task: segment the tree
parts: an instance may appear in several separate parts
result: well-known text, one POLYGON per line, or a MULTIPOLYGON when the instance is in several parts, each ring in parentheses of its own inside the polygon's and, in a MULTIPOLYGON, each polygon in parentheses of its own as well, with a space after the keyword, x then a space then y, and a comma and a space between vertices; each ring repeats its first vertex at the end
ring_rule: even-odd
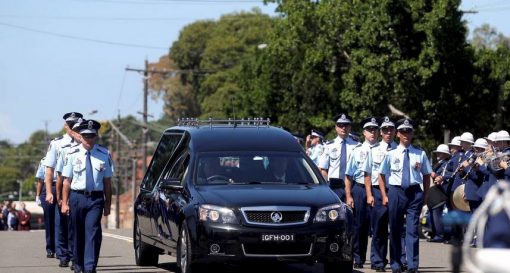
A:
POLYGON ((252 54, 258 44, 263 42, 272 25, 272 19, 268 16, 261 13, 257 8, 249 12, 242 12, 225 15, 217 21, 199 21, 185 27, 181 32, 177 41, 173 43, 167 59, 161 59, 155 66, 168 63, 167 67, 177 72, 155 85, 165 93, 165 120, 173 122, 179 117, 193 116, 210 117, 231 117, 234 113, 232 102, 239 101, 243 94, 237 84, 241 63, 252 54))
POLYGON ((472 42, 475 52, 475 60, 474 64, 476 71, 474 78, 475 93, 477 96, 477 119, 478 131, 487 132, 508 128, 509 124, 509 120, 507 117, 510 104, 510 39, 485 23, 480 27, 475 29, 472 42))

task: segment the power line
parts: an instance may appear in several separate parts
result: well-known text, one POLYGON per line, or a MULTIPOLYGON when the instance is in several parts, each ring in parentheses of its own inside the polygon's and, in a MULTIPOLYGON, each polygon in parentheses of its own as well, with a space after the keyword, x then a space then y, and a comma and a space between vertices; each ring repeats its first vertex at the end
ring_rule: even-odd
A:
POLYGON ((107 21, 174 21, 191 20, 194 18, 165 17, 106 17, 84 16, 76 16, 78 17, 70 16, 54 16, 20 15, 14 15, 0 14, 0 17, 4 18, 23 19, 29 19, 60 20, 84 20, 107 21))
POLYGON ((144 1, 128 0, 88 0, 84 1, 80 0, 74 0, 81 2, 101 2, 105 3, 134 4, 148 5, 157 4, 171 4, 175 3, 194 4, 201 4, 205 3, 218 4, 246 3, 258 3, 262 4, 263 2, 260 0, 154 0, 150 1, 142 0, 144 1))
POLYGON ((98 43, 119 46, 137 48, 151 49, 164 50, 168 50, 168 47, 160 47, 144 45, 132 44, 123 43, 101 40, 81 37, 70 35, 58 33, 35 29, 7 23, 3 22, 0 22, 0 25, 32 32, 38 33, 64 38, 78 40, 98 43))

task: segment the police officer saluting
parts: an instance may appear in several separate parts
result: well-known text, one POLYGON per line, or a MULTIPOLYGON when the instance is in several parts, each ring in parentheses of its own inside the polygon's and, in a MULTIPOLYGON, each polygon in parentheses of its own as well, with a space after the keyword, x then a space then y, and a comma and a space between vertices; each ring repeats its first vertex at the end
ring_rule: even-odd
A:
POLYGON ((380 166, 379 171, 379 185, 382 197, 383 204, 388 206, 390 230, 390 261, 392 272, 402 272, 402 266, 400 260, 403 251, 401 243, 402 230, 404 226, 404 217, 405 215, 406 236, 405 240, 406 244, 405 249, 408 267, 407 273, 417 272, 419 264, 419 236, 418 232, 419 224, 419 217, 423 203, 425 190, 425 196, 430 184, 430 175, 432 171, 429 161, 424 151, 411 145, 414 134, 414 127, 413 122, 409 119, 402 119, 397 122, 397 136, 400 142, 397 148, 389 152, 380 166), (386 183, 388 186, 388 193, 386 193, 386 183), (424 192, 419 185, 423 184, 424 192))
POLYGON ((310 134, 306 138, 306 144, 305 142, 306 153, 313 162, 317 165, 318 165, 319 161, 319 157, 323 154, 324 148, 323 144, 322 143, 324 139, 324 137, 322 133, 316 130, 312 129, 310 134))
POLYGON ((78 128, 82 138, 82 143, 74 150, 69 152, 64 167, 62 175, 65 177, 63 191, 62 212, 69 214, 74 225, 74 233, 75 239, 74 250, 75 272, 86 272, 84 273, 96 272, 102 238, 102 231, 100 222, 102 215, 106 216, 110 215, 111 195, 111 178, 113 174, 111 161, 108 150, 96 143, 98 130, 101 126, 99 122, 92 120, 84 120, 78 128))
POLYGON ((328 141, 325 145, 324 153, 319 160, 319 167, 323 176, 328 179, 331 186, 339 196, 342 201, 345 201, 345 186, 344 182, 347 163, 352 151, 359 143, 348 136, 351 131, 352 118, 348 115, 343 113, 333 118, 336 124, 335 128, 338 136, 334 140, 328 141))

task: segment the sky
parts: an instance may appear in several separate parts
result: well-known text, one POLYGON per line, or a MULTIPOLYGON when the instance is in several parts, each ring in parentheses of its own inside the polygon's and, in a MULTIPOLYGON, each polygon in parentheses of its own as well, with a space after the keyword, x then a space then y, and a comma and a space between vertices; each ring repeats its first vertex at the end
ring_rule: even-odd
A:
MULTIPOLYGON (((31 134, 38 130, 47 130, 51 133, 59 131, 63 124, 62 115, 67 112, 81 112, 88 118, 103 120, 116 118, 118 113, 122 116, 133 115, 140 119, 138 112, 143 110, 143 84, 141 76, 135 72, 127 72, 124 68, 143 68, 144 61, 157 62, 161 56, 165 55, 183 27, 198 20, 209 19, 219 19, 223 14, 250 10, 257 6, 265 13, 274 15, 275 4, 266 6, 259 0, 1 0, 0 5, 0 140, 7 140, 16 145, 27 140, 31 134)), ((488 23, 510 37, 510 24, 506 23, 510 14, 510 3, 506 0, 464 0, 460 9, 479 11, 474 14, 469 13, 464 15, 470 29, 488 23)), ((163 102, 161 98, 149 99, 148 111, 153 117, 148 120, 159 119, 162 115, 163 102)))

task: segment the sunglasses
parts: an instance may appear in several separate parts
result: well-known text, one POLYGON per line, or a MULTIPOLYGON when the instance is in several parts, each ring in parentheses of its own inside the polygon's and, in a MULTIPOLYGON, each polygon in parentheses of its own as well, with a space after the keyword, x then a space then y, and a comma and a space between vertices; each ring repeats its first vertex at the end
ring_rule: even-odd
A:
POLYGON ((380 129, 382 130, 381 131, 385 133, 389 132, 395 129, 392 127, 384 127, 380 129))
POLYGON ((91 133, 84 133, 86 134, 82 134, 82 137, 87 139, 91 139, 96 137, 98 135, 91 133))
POLYGON ((363 129, 370 132, 376 132, 378 129, 378 127, 367 127, 363 129))
POLYGON ((340 128, 345 128, 351 125, 347 123, 336 123, 336 126, 340 128))

